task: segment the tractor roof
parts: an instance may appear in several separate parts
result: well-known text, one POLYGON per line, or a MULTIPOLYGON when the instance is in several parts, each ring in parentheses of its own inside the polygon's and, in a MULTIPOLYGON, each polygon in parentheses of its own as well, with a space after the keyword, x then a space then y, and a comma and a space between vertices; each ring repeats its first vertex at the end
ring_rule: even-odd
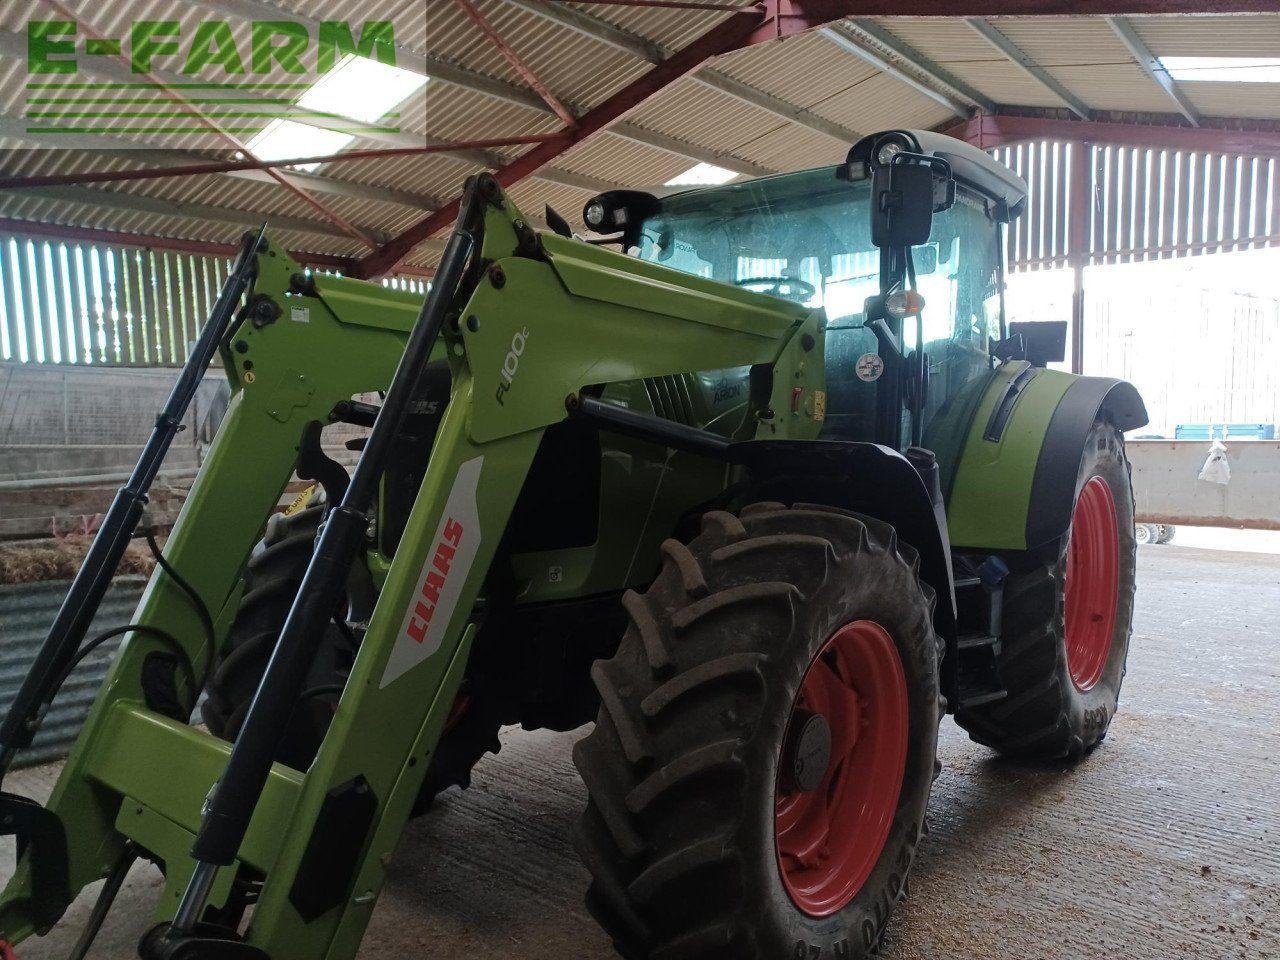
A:
MULTIPOLYGON (((1011 221, 1022 215, 1028 191, 1027 184, 1018 175, 983 151, 961 140, 931 131, 900 129, 883 131, 866 137, 852 147, 844 164, 830 168, 834 177, 857 180, 867 177, 879 151, 886 142, 897 142, 904 150, 940 157, 948 162, 957 181, 991 200, 998 220, 1011 221)), ((633 224, 658 212, 664 199, 676 196, 684 198, 710 197, 737 192, 747 181, 736 181, 729 184, 694 188, 662 187, 645 190, 614 190, 598 195, 584 206, 584 219, 592 229, 609 232, 609 225, 633 224), (598 225, 585 213, 596 203, 606 212, 598 225)), ((776 182, 801 177, 812 170, 776 175, 763 179, 776 182)), ((797 184, 797 189, 808 190, 812 184, 797 184)))
POLYGON ((982 150, 968 143, 946 135, 930 131, 905 129, 885 131, 865 137, 850 150, 846 163, 850 165, 871 163, 885 143, 895 142, 912 152, 938 157, 948 162, 957 181, 986 196, 1005 208, 1008 214, 1001 219, 1012 220, 1020 216, 1028 193, 1027 183, 1010 169, 982 150))

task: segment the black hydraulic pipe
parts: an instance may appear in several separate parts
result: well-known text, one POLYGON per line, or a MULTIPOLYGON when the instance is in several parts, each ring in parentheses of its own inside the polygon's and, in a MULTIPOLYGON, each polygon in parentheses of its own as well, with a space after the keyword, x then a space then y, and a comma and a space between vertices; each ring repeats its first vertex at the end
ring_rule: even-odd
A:
POLYGON ((256 254, 264 237, 263 230, 247 235, 238 261, 222 289, 212 311, 181 372, 127 483, 118 491, 40 649, 0 729, 0 775, 5 771, 17 751, 29 746, 40 723, 40 707, 49 698, 51 684, 57 681, 79 648, 142 515, 150 487, 206 371, 255 272, 256 254))
POLYGON ((363 427, 372 427, 376 419, 379 409, 379 405, 352 400, 340 401, 335 407, 332 415, 335 421, 363 427))
POLYGON ((574 417, 590 423, 598 428, 652 442, 674 449, 724 461, 729 459, 730 441, 714 433, 629 409, 618 405, 580 394, 573 394, 566 399, 566 407, 574 417))
POLYGON ((432 286, 418 317, 342 501, 325 521, 312 557, 225 768, 203 817, 191 854, 198 864, 175 917, 172 933, 184 936, 201 914, 215 868, 233 863, 310 669, 316 645, 324 632, 370 522, 366 512, 374 501, 385 462, 461 283, 478 240, 481 177, 468 182, 458 223, 447 244, 432 286))

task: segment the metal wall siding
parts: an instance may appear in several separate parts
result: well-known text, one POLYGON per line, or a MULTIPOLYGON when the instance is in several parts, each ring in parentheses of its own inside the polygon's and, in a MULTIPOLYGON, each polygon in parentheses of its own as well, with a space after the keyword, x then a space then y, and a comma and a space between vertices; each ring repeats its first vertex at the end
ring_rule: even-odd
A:
POLYGON ((1080 158, 1080 145, 1040 141, 998 148, 992 155, 1024 177, 1030 190, 1025 214, 1007 230, 1008 263, 1013 271, 1065 265, 1069 260, 1071 165, 1083 161, 1089 165, 1093 194, 1086 231, 1088 263, 1122 263, 1280 245, 1280 164, 1273 158, 1112 146, 1091 146, 1088 158, 1080 158))
MULTIPOLYGON (((204 326, 231 265, 225 257, 51 240, 0 233, 0 360, 39 363, 177 366, 185 362, 189 347, 204 326)), ((414 279, 413 289, 426 293, 422 282, 414 279)))
MULTIPOLYGON (((7 712, 43 641, 69 586, 67 581, 0 585, 0 711, 7 712)), ((95 698, 120 640, 114 638, 88 656, 72 675, 54 702, 32 747, 19 755, 16 762, 19 767, 48 762, 63 757, 72 745, 95 698)), ((127 624, 135 611, 146 581, 143 576, 118 577, 108 590, 101 607, 88 632, 88 637, 127 624)))

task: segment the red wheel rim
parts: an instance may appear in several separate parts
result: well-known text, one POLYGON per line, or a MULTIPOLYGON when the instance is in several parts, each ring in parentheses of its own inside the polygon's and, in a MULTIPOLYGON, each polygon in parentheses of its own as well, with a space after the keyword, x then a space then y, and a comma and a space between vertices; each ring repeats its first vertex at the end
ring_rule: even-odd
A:
POLYGON ((908 738, 908 695, 903 667, 893 639, 883 627, 870 620, 858 620, 843 627, 833 635, 807 669, 793 710, 823 716, 830 729, 830 760, 820 786, 808 792, 789 791, 779 781, 775 803, 775 842, 780 875, 796 907, 812 917, 827 917, 846 907, 861 889, 879 860, 895 817, 904 777, 908 738))
POLYGON ((1067 662, 1075 687, 1086 692, 1098 682, 1109 658, 1113 638, 1119 589, 1119 530, 1113 493, 1108 483, 1099 475, 1087 480, 1077 499, 1069 537, 1064 589, 1064 607, 1067 662))

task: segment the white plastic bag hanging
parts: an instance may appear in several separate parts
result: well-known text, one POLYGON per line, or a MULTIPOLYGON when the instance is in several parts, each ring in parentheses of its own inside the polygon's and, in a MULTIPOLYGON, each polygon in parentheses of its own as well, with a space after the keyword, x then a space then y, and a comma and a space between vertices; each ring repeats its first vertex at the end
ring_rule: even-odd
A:
POLYGON ((1227 449, 1221 441, 1214 439, 1211 445, 1209 454, 1198 476, 1200 480, 1225 485, 1229 483, 1230 477, 1230 468, 1227 456, 1227 449))

